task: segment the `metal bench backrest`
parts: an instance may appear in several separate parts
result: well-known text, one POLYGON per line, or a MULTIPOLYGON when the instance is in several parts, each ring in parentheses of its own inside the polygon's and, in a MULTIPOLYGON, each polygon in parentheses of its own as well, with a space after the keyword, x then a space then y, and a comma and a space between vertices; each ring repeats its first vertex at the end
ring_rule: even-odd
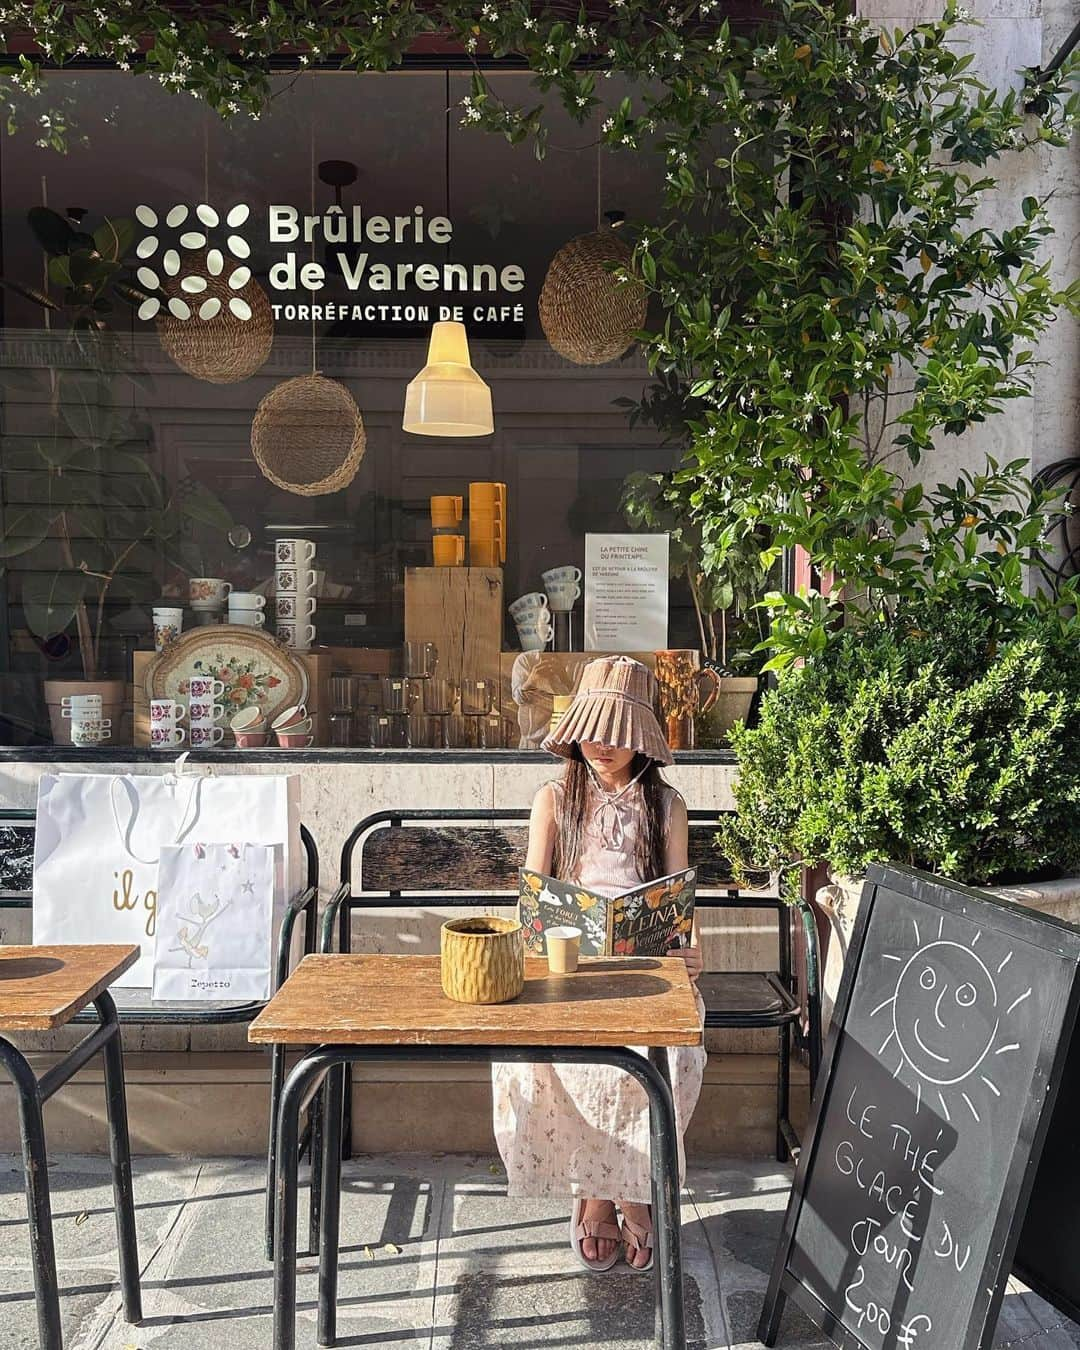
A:
MULTIPOLYGON (((376 909, 429 904, 445 907, 511 905, 517 902, 518 868, 526 856, 528 809, 426 809, 387 810, 369 814, 355 826, 342 848, 339 889, 324 914, 322 950, 331 949, 333 925, 337 924, 337 950, 350 951, 349 916, 354 909, 376 909)), ((770 909, 777 914, 781 967, 790 969, 784 949, 789 928, 785 906, 772 884, 756 890, 740 889, 713 843, 720 816, 719 812, 692 809, 690 816, 690 859, 699 870, 698 907, 770 909)))

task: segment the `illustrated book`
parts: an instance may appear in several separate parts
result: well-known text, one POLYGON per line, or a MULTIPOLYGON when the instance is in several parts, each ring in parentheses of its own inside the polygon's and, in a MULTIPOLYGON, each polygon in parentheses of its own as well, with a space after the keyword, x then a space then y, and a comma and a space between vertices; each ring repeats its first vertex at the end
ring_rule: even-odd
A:
POLYGON ((522 867, 519 871, 519 917, 525 931, 526 952, 544 955, 544 933, 551 927, 570 926, 582 929, 581 954, 597 956, 627 955, 642 956, 663 956, 671 949, 690 945, 696 886, 696 869, 690 868, 646 882, 610 899, 583 887, 522 867))

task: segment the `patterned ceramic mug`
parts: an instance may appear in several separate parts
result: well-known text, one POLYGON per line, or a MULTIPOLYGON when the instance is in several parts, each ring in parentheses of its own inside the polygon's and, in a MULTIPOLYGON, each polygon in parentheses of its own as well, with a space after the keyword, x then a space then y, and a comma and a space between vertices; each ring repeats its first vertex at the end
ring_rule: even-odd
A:
POLYGON ((313 624, 288 620, 279 620, 277 624, 277 634, 286 645, 297 650, 307 650, 315 640, 316 630, 313 624))
POLYGON ((193 725, 190 729, 190 741, 192 748, 211 746, 220 744, 224 737, 225 732, 223 727, 210 725, 193 725))
POLYGON ((277 564, 298 565, 311 562, 315 556, 316 546, 312 541, 301 538, 285 538, 277 540, 275 547, 275 560, 277 564))
POLYGON ((219 578, 198 577, 189 579, 189 596, 192 607, 197 609, 222 608, 232 589, 231 584, 219 578))
POLYGON ((151 724, 150 735, 150 743, 152 749, 167 749, 177 747, 183 742, 185 735, 185 729, 172 723, 151 724))
POLYGON ((150 703, 151 725, 179 722, 186 714, 186 710, 183 705, 171 699, 151 699, 150 703))
POLYGON ((315 590, 318 583, 318 575, 314 569, 302 567, 298 569, 290 565, 277 568, 275 576, 275 593, 285 593, 294 592, 306 594, 315 590))
POLYGON ((221 680, 204 676, 192 676, 189 681, 189 697, 191 701, 202 701, 216 699, 223 696, 225 687, 221 680))
POLYGON ((78 746, 85 745, 95 745, 111 738, 111 719, 102 719, 98 717, 91 719, 74 718, 72 722, 71 733, 71 743, 78 746))
POLYGON ((192 725, 212 726, 223 719, 225 709, 222 704, 204 700, 192 701, 189 705, 192 725))
POLYGON ((275 598, 275 609, 277 619, 293 620, 306 618, 310 618, 314 613, 317 607, 316 599, 310 595, 287 591, 279 591, 275 598))

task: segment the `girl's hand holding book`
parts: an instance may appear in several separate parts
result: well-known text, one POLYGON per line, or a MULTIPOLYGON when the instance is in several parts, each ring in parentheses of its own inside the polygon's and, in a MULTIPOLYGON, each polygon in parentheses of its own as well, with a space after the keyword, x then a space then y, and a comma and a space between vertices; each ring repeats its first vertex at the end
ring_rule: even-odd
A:
POLYGON ((689 978, 692 984, 696 986, 698 978, 702 972, 703 965, 700 948, 695 946, 672 949, 670 955, 680 957, 685 961, 689 978))

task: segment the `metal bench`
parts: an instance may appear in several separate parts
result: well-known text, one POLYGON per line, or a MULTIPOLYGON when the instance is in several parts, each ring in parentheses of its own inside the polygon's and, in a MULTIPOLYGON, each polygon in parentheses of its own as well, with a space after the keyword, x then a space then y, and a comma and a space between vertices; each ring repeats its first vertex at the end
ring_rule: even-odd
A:
MULTIPOLYGON (((341 850, 340 884, 323 909, 319 948, 324 951, 351 951, 351 914, 356 910, 438 907, 503 907, 516 905, 519 866, 526 856, 528 810, 430 809, 380 811, 367 816, 354 827, 341 850), (358 862, 360 885, 354 889, 351 878, 358 862)), ((804 900, 790 906, 774 893, 739 889, 713 843, 720 816, 712 811, 690 810, 690 860, 698 867, 698 908, 773 910, 777 916, 778 969, 761 972, 725 971, 704 973, 698 983, 706 1008, 706 1027, 778 1030, 777 1154, 781 1161, 800 1146, 789 1117, 792 1040, 807 1054, 812 1088, 820 1066, 821 1040, 818 941, 812 911, 804 900), (793 918, 800 921, 806 1020, 793 967, 793 918)), ((311 1250, 317 1252, 321 1157, 321 1114, 316 1110, 312 1133, 311 1250)), ((351 1155, 351 1086, 346 1082, 342 1143, 344 1156, 351 1155)), ((272 1141, 268 1186, 273 1176, 272 1141)))
MULTIPOLYGON (((119 1022, 144 1025, 211 1024, 233 1024, 251 1021, 265 1005, 262 1001, 231 1003, 217 1001, 195 1004, 175 1001, 146 1003, 142 990, 114 990, 113 995, 119 1022)), ((0 909, 32 910, 32 882, 35 826, 35 811, 31 809, 0 808, 0 909)), ((301 823, 300 836, 306 859, 306 887, 288 903, 278 936, 273 987, 277 990, 287 977, 295 925, 302 914, 304 919, 303 951, 306 955, 316 950, 318 911, 319 858, 315 842, 309 830, 301 823)), ((271 1111, 274 1118, 285 1077, 285 1047, 274 1045, 271 1060, 271 1111)), ((273 1226, 272 1200, 268 1200, 266 1223, 267 1251, 271 1249, 273 1226)), ((89 1010, 72 1020, 79 1022, 97 1020, 89 1010)))

